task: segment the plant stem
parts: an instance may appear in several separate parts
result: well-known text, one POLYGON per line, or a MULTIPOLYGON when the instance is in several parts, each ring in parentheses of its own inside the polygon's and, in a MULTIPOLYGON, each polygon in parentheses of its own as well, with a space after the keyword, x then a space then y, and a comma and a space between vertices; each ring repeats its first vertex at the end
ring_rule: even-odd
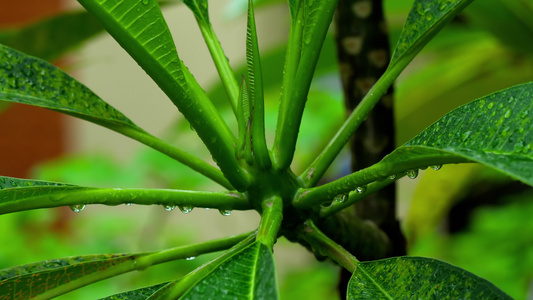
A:
POLYGON ((214 62, 220 78, 228 95, 231 106, 235 114, 237 115, 237 107, 239 91, 239 87, 233 71, 216 35, 210 22, 202 22, 198 19, 198 24, 214 62))
MULTIPOLYGON (((13 201, 0 203, 0 214, 3 214, 27 210, 65 206, 96 204, 110 205, 111 206, 130 203, 142 205, 159 205, 172 206, 213 208, 231 210, 248 210, 253 208, 246 197, 239 193, 231 192, 206 192, 179 190, 159 189, 123 189, 93 188, 73 186, 45 186, 43 187, 33 187, 16 189, 12 189, 12 193, 18 193, 23 189, 27 192, 34 191, 38 191, 35 196, 31 196, 13 201), (49 190, 49 193, 43 193, 43 190, 49 190)), ((4 195, 10 190, 3 190, 4 195)))
POLYGON ((321 49, 335 10, 338 0, 324 1, 316 2, 312 10, 319 10, 320 12, 309 13, 309 2, 301 1, 303 6, 303 13, 298 15, 298 21, 305 22, 305 26, 302 30, 302 48, 301 55, 296 74, 292 83, 290 94, 286 104, 281 107, 286 110, 283 116, 284 120, 278 120, 278 125, 274 147, 275 151, 280 151, 277 154, 277 169, 282 170, 289 168, 293 158, 299 131, 304 108, 306 103, 309 90, 321 49))
POLYGON ((307 220, 304 224, 304 228, 299 234, 300 238, 306 241, 312 248, 314 253, 331 258, 333 260, 338 264, 352 273, 354 272, 357 267, 357 263, 359 262, 356 257, 332 240, 316 227, 312 220, 307 220))
POLYGON ((253 234, 249 234, 245 239, 243 239, 237 244, 220 256, 207 263, 191 272, 189 274, 177 281, 175 285, 165 294, 163 299, 177 299, 183 295, 189 289, 214 270, 221 264, 228 259, 255 241, 256 233, 254 232, 253 234))
POLYGON ((396 78, 403 69, 393 69, 386 72, 375 84, 366 95, 358 106, 354 110, 322 152, 299 177, 306 187, 310 187, 315 186, 322 177, 331 164, 349 140, 353 134, 366 118, 372 109, 386 93, 388 89, 392 84, 396 78))
POLYGON ((79 288, 105 279, 136 270, 141 271, 149 267, 166 262, 192 257, 207 253, 215 252, 227 249, 242 241, 250 238, 255 233, 246 233, 238 235, 187 246, 180 247, 146 254, 141 254, 134 259, 126 261, 97 272, 72 281, 67 284, 59 286, 53 289, 47 291, 33 298, 37 300, 53 298, 79 288))
MULTIPOLYGON (((434 153, 425 155, 411 156, 404 161, 396 161, 395 158, 402 155, 391 155, 385 158, 380 162, 369 167, 353 173, 331 182, 314 188, 304 189, 300 189, 297 193, 292 203, 296 208, 304 208, 319 205, 324 202, 329 201, 340 195, 345 195, 359 187, 364 186, 376 181, 386 180, 387 177, 413 169, 417 169, 433 165, 440 165, 450 163, 455 163, 468 162, 468 160, 460 157, 449 154, 444 153, 434 153)), ((401 149, 407 151, 413 151, 408 147, 402 147, 401 149)))
POLYGON ((368 195, 380 190, 389 185, 395 182, 395 180, 399 179, 404 176, 399 176, 393 180, 389 179, 389 178, 385 180, 371 183, 367 186, 366 190, 363 194, 356 191, 350 192, 347 200, 343 202, 333 201, 329 206, 321 208, 319 216, 322 218, 325 218, 352 205, 357 202, 363 199, 368 195))
POLYGON ((153 136, 150 134, 145 132, 141 132, 128 127, 120 127, 113 130, 140 142, 174 159, 216 182, 229 190, 235 189, 233 187, 225 177, 221 171, 202 160, 153 136))
POLYGON ((275 244, 281 225, 283 217, 283 202, 281 197, 276 196, 262 202, 262 209, 261 220, 260 225, 258 230, 257 239, 267 246, 272 250, 274 244, 275 244))

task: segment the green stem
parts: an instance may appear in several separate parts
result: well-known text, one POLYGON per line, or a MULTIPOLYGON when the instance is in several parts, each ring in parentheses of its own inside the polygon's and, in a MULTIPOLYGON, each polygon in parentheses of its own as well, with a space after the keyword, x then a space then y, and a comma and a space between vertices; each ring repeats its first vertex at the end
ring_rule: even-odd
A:
POLYGON ((261 222, 258 230, 257 239, 267 246, 272 250, 274 244, 275 244, 281 225, 283 217, 283 202, 281 197, 276 196, 266 200, 262 202, 262 207, 261 222))
POLYGON ((330 0, 328 1, 320 1, 313 4, 316 6, 309 10, 311 4, 307 1, 302 1, 303 9, 303 13, 298 15, 298 20, 302 17, 302 22, 306 22, 302 31, 302 48, 301 55, 296 74, 293 81, 288 101, 282 107, 285 111, 283 115, 284 120, 278 122, 274 148, 277 152, 276 169, 284 170, 290 167, 294 154, 304 108, 307 101, 307 97, 321 49, 335 10, 338 0, 330 0), (319 10, 320 12, 314 12, 311 10, 319 10))
POLYGON ((184 293, 210 273, 214 270, 221 264, 228 259, 255 241, 256 233, 254 232, 253 234, 249 234, 245 239, 243 239, 237 244, 220 256, 198 268, 176 282, 176 284, 165 294, 163 299, 179 299, 184 293))
POLYGON ((223 84, 230 101, 231 106, 235 114, 237 114, 237 106, 239 94, 239 87, 233 71, 216 35, 213 28, 209 22, 204 22, 197 20, 201 31, 212 57, 221 80, 223 84))
POLYGON ((140 142, 178 161, 205 176, 211 179, 222 186, 230 190, 234 189, 227 179, 226 179, 221 171, 202 160, 155 137, 148 133, 135 130, 129 127, 120 127, 113 129, 122 134, 140 142))
POLYGON ((320 154, 303 173, 299 176, 306 187, 310 187, 315 186, 324 174, 357 129, 364 121, 373 108, 386 93, 388 89, 403 69, 404 68, 394 68, 391 70, 387 70, 383 76, 379 79, 366 95, 357 107, 353 111, 330 142, 320 154))
POLYGON ((366 186, 372 182, 385 180, 390 176, 405 172, 408 170, 424 168, 430 165, 440 165, 450 163, 457 163, 468 162, 468 160, 457 156, 443 153, 437 154, 429 154, 410 157, 404 161, 398 161, 391 159, 384 158, 381 162, 326 184, 313 188, 303 188, 298 191, 293 201, 293 205, 298 208, 306 208, 319 205, 322 203, 333 200, 336 196, 348 194, 359 187, 366 186))
POLYGON ((244 195, 233 192, 205 192, 178 190, 156 189, 126 189, 92 188, 72 186, 45 186, 41 187, 32 187, 7 190, 3 190, 3 196, 10 192, 14 194, 8 197, 15 198, 23 190, 30 195, 28 197, 12 201, 0 203, 0 214, 3 214, 27 210, 65 206, 96 204, 110 205, 111 206, 130 203, 141 205, 161 205, 172 206, 213 208, 229 210, 247 210, 252 209, 251 205, 244 195), (47 189, 49 192, 42 192, 47 189))
POLYGON ((352 273, 354 272, 357 266, 358 259, 349 252, 328 237, 321 231, 316 226, 311 220, 307 220, 304 224, 304 227, 299 234, 300 238, 306 241, 312 248, 314 252, 323 256, 327 256, 333 260, 338 264, 352 273))
POLYGON ((72 281, 67 284, 59 286, 53 289, 47 291, 33 298, 34 300, 48 299, 62 295, 71 291, 82 287, 105 279, 136 270, 141 271, 149 267, 166 262, 197 256, 202 254, 220 251, 227 249, 242 241, 247 239, 253 233, 247 233, 210 241, 193 245, 179 247, 167 250, 141 255, 138 258, 126 261, 97 272, 72 281))
POLYGON ((321 208, 319 216, 322 218, 325 218, 342 210, 365 198, 366 196, 371 194, 384 188, 404 176, 401 176, 397 176, 393 179, 387 178, 386 180, 375 182, 368 184, 366 190, 362 193, 357 191, 353 191, 349 193, 349 198, 345 201, 333 201, 329 206, 321 208))

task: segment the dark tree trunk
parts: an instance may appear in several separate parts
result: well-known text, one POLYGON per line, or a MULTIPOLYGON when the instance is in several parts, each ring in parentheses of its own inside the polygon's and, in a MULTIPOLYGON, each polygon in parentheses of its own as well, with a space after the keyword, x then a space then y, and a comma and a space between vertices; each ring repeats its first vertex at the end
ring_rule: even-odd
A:
MULTIPOLYGON (((336 39, 341 76, 344 90, 345 101, 348 113, 352 111, 360 102, 369 90, 386 69, 390 58, 390 50, 386 23, 384 18, 382 0, 340 0, 335 17, 336 33, 336 39)), ((356 171, 369 166, 379 161, 394 149, 394 128, 392 88, 381 100, 354 135, 350 143, 352 155, 351 170, 356 171)), ((396 217, 395 192, 395 186, 391 185, 386 188, 369 196, 363 201, 356 204, 354 213, 361 219, 373 223, 387 235, 390 242, 389 246, 384 257, 404 255, 406 251, 405 240, 396 217)), ((362 252, 358 257, 358 252, 355 248, 355 255, 361 260, 377 258, 362 252)), ((341 285, 341 293, 345 292, 345 285, 351 274, 347 273, 342 276, 345 280, 341 285)))

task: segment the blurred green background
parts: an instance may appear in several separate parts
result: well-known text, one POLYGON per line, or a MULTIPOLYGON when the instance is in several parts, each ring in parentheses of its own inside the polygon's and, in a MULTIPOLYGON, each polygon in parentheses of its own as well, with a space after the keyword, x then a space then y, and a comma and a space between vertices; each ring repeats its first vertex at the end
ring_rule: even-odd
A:
MULTIPOLYGON (((459 266, 489 280, 516 299, 533 299, 533 206, 531 189, 515 183, 497 173, 475 165, 443 166, 441 171, 425 171, 415 180, 399 181, 399 213, 408 239, 411 255, 435 257, 459 266)), ((398 144, 402 144, 453 108, 494 91, 533 79, 533 0, 484 0, 474 2, 433 40, 403 73, 396 83, 395 112, 398 144)), ((44 210, 5 215, 0 218, 1 235, 0 268, 52 258, 84 254, 132 252, 157 250, 253 230, 260 222, 256 212, 234 212, 229 216, 221 216, 218 211, 194 209, 189 215, 177 211, 167 212, 161 207, 122 206, 118 207, 90 206, 77 215, 66 208, 44 210)), ((214 190, 220 189, 195 173, 160 154, 95 126, 69 119, 68 124, 72 144, 69 154, 34 167, 33 178, 102 187, 145 187, 214 190)), ((141 126, 185 150, 209 161, 208 153, 190 128, 160 91, 108 36, 101 34, 72 54, 66 69, 141 126)), ((345 116, 333 38, 331 33, 323 49, 302 123, 293 170, 297 173, 306 167, 334 133, 345 116)), ((335 299, 339 270, 328 262, 318 262, 303 248, 281 239, 275 250, 282 299, 335 299)), ((273 140, 288 24, 287 5, 282 1, 264 0, 258 2, 258 26, 265 76, 267 141, 273 140)), ((236 128, 222 88, 217 80, 199 33, 191 29, 194 19, 183 5, 177 4, 164 8, 181 57, 208 92, 227 121, 236 128)), ((63 297, 63 299, 94 299, 132 288, 175 279, 205 262, 210 256, 203 256, 190 261, 179 261, 103 282, 63 297)), ((210 2, 214 26, 237 74, 244 74, 245 0, 210 2)), ((413 1, 387 0, 385 5, 392 45, 397 38, 413 1)), ((345 150, 326 175, 332 179, 347 171, 349 155, 345 150)), ((7 41, 0 32, 0 42, 7 41)))

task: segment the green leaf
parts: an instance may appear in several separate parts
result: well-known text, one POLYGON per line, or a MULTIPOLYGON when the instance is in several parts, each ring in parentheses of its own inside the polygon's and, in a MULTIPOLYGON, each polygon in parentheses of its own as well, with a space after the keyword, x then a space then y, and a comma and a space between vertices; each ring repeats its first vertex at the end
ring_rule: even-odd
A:
POLYGON ((525 183, 533 186, 533 125, 531 115, 533 111, 533 82, 506 89, 481 98, 458 108, 446 115, 414 138, 385 158, 382 162, 393 163, 410 160, 418 156, 426 156, 429 164, 436 164, 439 156, 453 156, 463 158, 489 166, 525 183))
POLYGON ((252 300, 259 299, 278 299, 278 293, 276 284, 275 269, 272 254, 268 247, 257 241, 227 260, 181 297, 180 299, 248 299, 252 300))
POLYGON ((413 5, 405 24, 391 59, 391 65, 395 64, 400 60, 407 60, 401 65, 406 65, 434 36, 464 8, 470 4, 473 0, 416 0, 413 5))
POLYGON ((145 300, 155 294, 160 290, 165 289, 168 285, 173 283, 163 283, 155 285, 124 292, 100 299, 101 300, 145 300))
POLYGON ((104 32, 104 29, 99 21, 86 11, 81 11, 72 13, 60 14, 20 29, 12 30, 3 35, 0 35, 0 43, 16 49, 27 54, 49 61, 55 60, 65 53, 98 34, 104 32))
POLYGON ((42 60, 24 54, 8 47, 0 45, 0 99, 5 101, 21 103, 50 109, 74 116, 92 122, 114 130, 120 127, 125 127, 137 131, 144 132, 125 116, 105 102, 85 86, 80 83, 73 78, 56 67, 42 60))
POLYGON ((444 262, 434 259, 418 257, 400 257, 368 262, 359 262, 348 284, 347 299, 453 299, 512 299, 491 283, 469 272, 444 262))
POLYGON ((50 290, 66 285, 75 280, 81 278, 90 274, 99 272, 121 263, 134 260, 141 255, 112 254, 114 255, 94 255, 71 257, 60 259, 54 259, 0 270, 0 299, 29 299, 50 290))
POLYGON ((158 3, 154 0, 130 1, 78 0, 84 7, 101 21, 106 29, 117 41, 153 79, 185 116, 209 150, 227 178, 236 189, 243 191, 249 186, 249 180, 247 175, 241 168, 234 154, 235 137, 198 83, 179 58, 175 45, 158 3))
POLYGON ((183 0, 183 2, 194 14, 197 20, 199 20, 205 23, 209 23, 208 5, 208 1, 206 0, 183 0))

